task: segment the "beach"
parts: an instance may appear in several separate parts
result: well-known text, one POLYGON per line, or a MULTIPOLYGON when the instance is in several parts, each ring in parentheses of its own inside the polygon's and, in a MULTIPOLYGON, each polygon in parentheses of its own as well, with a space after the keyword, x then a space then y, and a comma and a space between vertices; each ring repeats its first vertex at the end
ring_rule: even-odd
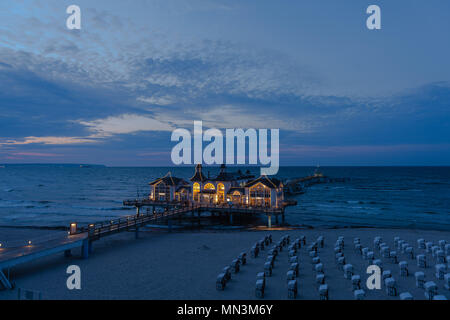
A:
MULTIPOLYGON (((354 273, 361 275, 361 285, 366 294, 366 299, 389 299, 398 300, 400 296, 388 296, 383 283, 381 290, 368 290, 365 285, 367 277, 366 270, 368 263, 354 250, 353 239, 359 237, 363 247, 374 248, 373 240, 378 235, 394 251, 394 237, 399 237, 414 247, 415 253, 425 253, 432 266, 424 269, 417 266, 416 262, 397 250, 400 260, 408 261, 409 277, 400 277, 399 266, 382 257, 376 248, 375 257, 383 261, 383 270, 390 270, 397 282, 398 292, 410 292, 414 299, 425 299, 424 290, 415 286, 414 271, 424 271, 427 281, 432 280, 438 285, 438 293, 450 297, 450 292, 444 288, 444 280, 435 279, 434 258, 423 249, 417 248, 417 239, 422 238, 435 244, 440 240, 450 241, 450 232, 412 229, 353 228, 331 229, 278 229, 268 230, 261 228, 221 231, 200 230, 191 232, 147 229, 140 232, 140 238, 136 240, 133 232, 117 234, 95 242, 89 259, 82 260, 79 250, 73 250, 73 257, 67 258, 62 254, 55 255, 18 266, 10 271, 16 286, 14 290, 0 290, 0 299, 17 299, 17 288, 35 290, 42 294, 42 299, 227 299, 231 300, 255 299, 256 274, 262 271, 269 249, 265 248, 256 259, 250 256, 250 248, 259 240, 271 233, 274 245, 285 235, 290 235, 291 242, 302 235, 306 236, 306 245, 298 250, 299 270, 297 299, 319 299, 318 286, 315 281, 315 274, 307 246, 321 236, 325 237, 324 247, 317 250, 324 267, 325 281, 329 288, 329 299, 354 299, 351 281, 344 278, 343 270, 336 265, 334 249, 338 236, 344 236, 344 254, 346 261, 354 266, 354 273), (216 276, 243 251, 247 252, 247 261, 228 283, 223 291, 216 290, 216 276), (67 277, 66 268, 70 265, 78 265, 81 270, 81 290, 68 290, 66 284, 67 277)), ((286 274, 289 269, 287 246, 276 258, 272 276, 266 278, 265 299, 287 299, 287 287, 286 274)), ((3 236, 7 233, 13 238, 22 238, 32 232, 37 235, 41 232, 46 234, 59 231, 0 228, 3 236)))

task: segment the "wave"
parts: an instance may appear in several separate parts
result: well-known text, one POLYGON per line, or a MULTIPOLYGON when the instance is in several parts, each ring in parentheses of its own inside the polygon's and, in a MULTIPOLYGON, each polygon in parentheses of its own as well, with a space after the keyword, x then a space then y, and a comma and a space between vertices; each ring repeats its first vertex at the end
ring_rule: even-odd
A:
POLYGON ((109 211, 113 211, 130 210, 134 210, 134 207, 99 207, 81 206, 70 206, 70 207, 75 209, 92 210, 109 211))

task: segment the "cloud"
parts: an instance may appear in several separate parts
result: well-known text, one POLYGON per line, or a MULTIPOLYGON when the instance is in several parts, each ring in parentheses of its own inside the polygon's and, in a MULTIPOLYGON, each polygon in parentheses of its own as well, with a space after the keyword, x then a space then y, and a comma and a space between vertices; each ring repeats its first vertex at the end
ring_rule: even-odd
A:
POLYGON ((26 137, 23 139, 17 140, 13 139, 11 140, 7 140, 4 142, 0 142, 0 147, 1 145, 8 146, 15 146, 35 144, 54 145, 69 145, 76 144, 95 143, 99 141, 94 139, 89 138, 77 137, 36 137, 30 136, 32 137, 26 137))
POLYGON ((144 131, 172 131, 174 128, 167 123, 162 122, 150 117, 136 114, 124 114, 119 116, 113 116, 101 119, 90 121, 76 121, 80 124, 87 127, 93 133, 95 137, 108 137, 117 134, 129 134, 144 131))
POLYGON ((176 101, 175 100, 174 98, 167 95, 166 96, 156 97, 138 97, 137 99, 138 101, 143 102, 149 104, 164 106, 172 104, 176 101))

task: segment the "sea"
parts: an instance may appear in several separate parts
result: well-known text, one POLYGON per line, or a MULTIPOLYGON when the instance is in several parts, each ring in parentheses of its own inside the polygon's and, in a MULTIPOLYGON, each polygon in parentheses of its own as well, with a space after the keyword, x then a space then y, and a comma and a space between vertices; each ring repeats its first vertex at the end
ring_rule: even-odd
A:
MULTIPOLYGON (((286 208, 285 223, 289 225, 316 228, 365 227, 378 227, 443 230, 450 231, 450 167, 321 167, 320 171, 326 176, 337 179, 346 178, 343 182, 336 182, 317 184, 306 188, 305 193, 291 197, 298 205, 286 208)), ((123 206, 123 200, 145 197, 149 192, 149 182, 170 172, 172 176, 188 179, 193 175, 193 167, 115 167, 68 165, 6 165, 0 167, 0 226, 66 227, 72 222, 84 224, 97 222, 134 214, 136 209, 123 206)), ((276 178, 284 180, 311 175, 317 169, 313 167, 281 167, 276 178)), ((229 167, 228 171, 247 170, 258 177, 260 169, 256 167, 229 167)), ((204 173, 213 177, 218 171, 217 167, 204 167, 204 173)), ((265 217, 258 217, 252 223, 260 225, 265 223, 265 217)))

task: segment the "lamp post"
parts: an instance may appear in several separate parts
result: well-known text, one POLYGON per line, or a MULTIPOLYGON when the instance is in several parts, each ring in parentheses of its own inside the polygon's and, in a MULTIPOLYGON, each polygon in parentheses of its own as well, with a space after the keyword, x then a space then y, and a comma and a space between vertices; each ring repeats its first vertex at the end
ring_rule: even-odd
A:
POLYGON ((73 235, 77 233, 77 224, 75 223, 71 223, 70 226, 70 235, 73 235))

